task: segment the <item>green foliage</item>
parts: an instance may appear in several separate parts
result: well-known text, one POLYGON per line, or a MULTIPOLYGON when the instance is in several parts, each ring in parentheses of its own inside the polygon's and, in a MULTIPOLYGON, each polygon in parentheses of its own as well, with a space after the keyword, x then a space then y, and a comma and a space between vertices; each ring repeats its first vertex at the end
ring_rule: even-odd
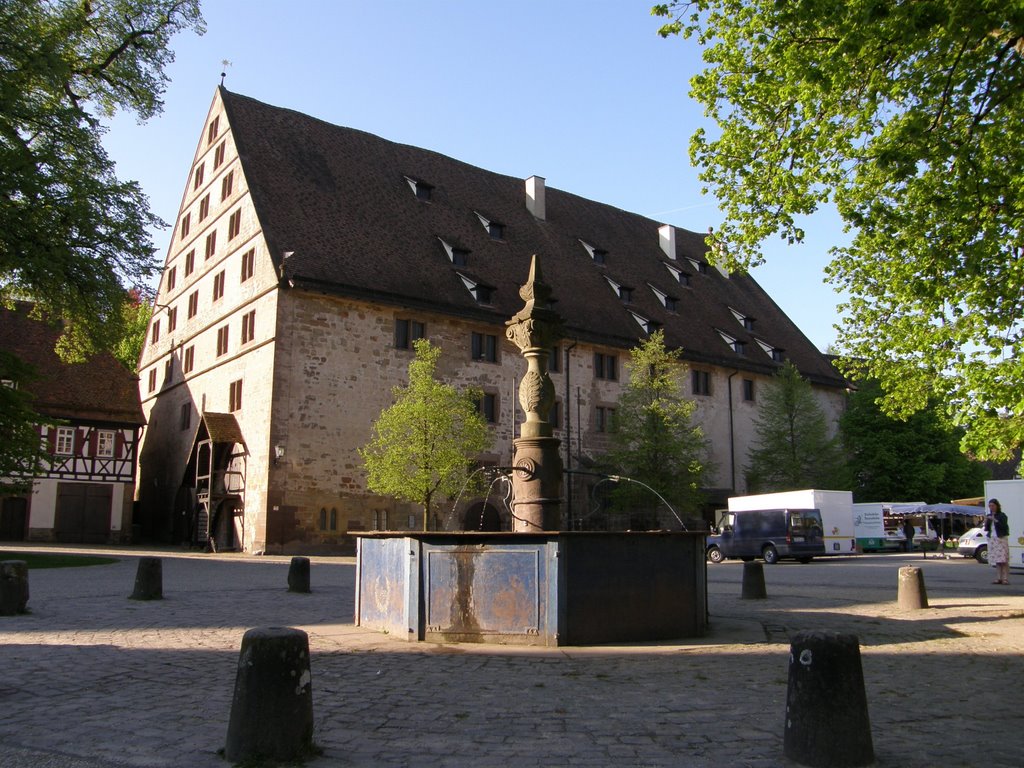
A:
POLYGON ((960 430, 951 427, 934 406, 917 412, 905 420, 894 419, 882 412, 877 403, 882 394, 878 382, 867 382, 850 396, 847 409, 840 421, 840 431, 848 458, 850 485, 855 501, 881 501, 920 500, 933 503, 980 495, 989 473, 985 466, 964 456, 959 450, 960 430))
POLYGON ((81 361, 98 350, 111 350, 124 333, 121 313, 126 285, 144 285, 154 271, 153 248, 147 228, 163 224, 149 212, 148 201, 137 184, 117 179, 114 165, 100 143, 104 129, 99 119, 126 109, 144 120, 159 112, 167 79, 164 68, 174 59, 168 41, 180 29, 204 30, 197 0, 95 0, 91 2, 6 0, 0 4, 0 301, 27 297, 47 313, 65 321, 57 351, 68 361, 81 361))
POLYGON ((151 306, 141 299, 141 294, 137 291, 130 291, 120 309, 121 325, 123 329, 123 335, 116 342, 112 351, 115 358, 123 364, 129 370, 136 373, 149 326, 153 313, 151 306))
POLYGON ((33 476, 37 474, 41 462, 47 457, 36 425, 44 421, 34 412, 31 396, 25 386, 35 376, 30 368, 8 352, 0 349, 0 380, 12 382, 13 386, 0 385, 0 493, 19 493, 28 490, 31 486, 33 476))
POLYGON ((414 341, 415 357, 409 367, 408 386, 394 388, 395 403, 382 412, 374 424, 371 442, 359 450, 367 471, 368 486, 373 492, 420 504, 424 510, 424 531, 431 516, 433 501, 438 494, 454 497, 466 484, 476 456, 488 447, 490 440, 488 428, 476 405, 477 392, 460 393, 453 387, 438 380, 435 373, 441 350, 425 339, 414 341))
POLYGON ((884 394, 884 411, 901 417, 939 401, 954 422, 966 428, 963 447, 1004 459, 1024 438, 1024 251, 1021 228, 1024 212, 1024 2, 938 0, 898 3, 876 0, 697 0, 656 5, 652 12, 667 19, 660 33, 696 39, 708 68, 691 80, 691 92, 719 127, 713 134, 700 129, 691 139, 690 152, 706 186, 720 201, 727 220, 713 237, 715 256, 737 269, 761 263, 760 243, 771 235, 793 243, 804 238, 797 219, 831 202, 855 235, 850 247, 833 249, 828 281, 850 294, 839 338, 846 372, 858 380, 877 379, 884 394))
POLYGON ((842 484, 842 458, 836 439, 830 438, 826 417, 814 394, 811 386, 792 363, 787 362, 779 370, 768 386, 764 387, 759 415, 755 423, 755 440, 747 471, 747 477, 751 492, 774 492, 810 488, 827 489, 842 484))
MULTIPOLYGON (((686 369, 679 359, 680 350, 666 350, 663 331, 657 331, 633 349, 627 367, 630 381, 618 400, 611 437, 611 449, 605 460, 620 474, 655 489, 682 517, 696 512, 701 502, 700 490, 707 469, 707 442, 701 428, 692 422, 697 405, 682 395, 681 379, 686 369)), ((649 489, 633 483, 621 483, 611 497, 615 506, 635 513, 640 510, 654 510, 661 504, 649 489)))

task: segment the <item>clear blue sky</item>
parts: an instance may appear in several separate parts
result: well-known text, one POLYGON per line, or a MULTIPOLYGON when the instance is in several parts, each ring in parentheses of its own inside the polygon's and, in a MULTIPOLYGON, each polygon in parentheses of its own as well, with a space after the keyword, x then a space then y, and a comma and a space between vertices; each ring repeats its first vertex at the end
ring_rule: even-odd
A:
MULTIPOLYGON (((444 0, 204 0, 203 9, 209 31, 202 37, 183 33, 172 40, 176 56, 163 114, 140 126, 131 116, 115 119, 105 142, 121 177, 138 180, 161 219, 174 221, 209 105, 223 69, 229 90, 392 140, 433 150, 489 170, 523 178, 536 174, 545 177, 548 185, 698 232, 720 223, 716 201, 704 196, 687 152, 689 137, 707 119, 688 95, 690 77, 701 67, 700 54, 695 42, 657 37, 659 20, 648 15, 653 0, 519 0, 503 3, 444 0)), ((847 241, 835 213, 823 212, 807 223, 807 243, 792 248, 772 241, 764 248, 769 262, 752 274, 817 347, 823 349, 834 340, 838 297, 822 280, 829 247, 847 241)), ((171 234, 166 229, 153 236, 162 260, 171 234)))

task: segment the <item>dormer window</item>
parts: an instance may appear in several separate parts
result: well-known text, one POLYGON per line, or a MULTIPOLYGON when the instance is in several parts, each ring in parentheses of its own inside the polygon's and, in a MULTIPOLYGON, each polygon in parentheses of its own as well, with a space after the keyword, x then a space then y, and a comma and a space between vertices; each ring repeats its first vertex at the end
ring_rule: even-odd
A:
POLYGON ((738 323, 740 323, 745 330, 750 331, 754 331, 754 318, 745 315, 737 310, 730 307, 730 311, 736 319, 738 323))
POLYGON ((693 259, 687 259, 693 267, 696 272, 700 274, 707 274, 708 266, 706 262, 700 261, 693 259))
POLYGON ((745 355, 746 343, 724 332, 719 330, 719 333, 722 338, 733 350, 737 355, 745 355))
POLYGON ((461 280, 477 302, 483 304, 491 304, 494 292, 494 288, 475 281, 461 274, 458 274, 461 280))
POLYGON ((602 265, 606 263, 607 251, 595 247, 581 240, 579 241, 595 264, 599 264, 602 265))
POLYGON ((409 177, 404 177, 418 200, 425 201, 430 201, 432 197, 433 186, 421 181, 416 180, 409 177))
POLYGON ((661 324, 644 317, 632 311, 631 314, 634 319, 647 334, 653 333, 661 327, 661 324))
POLYGON ((681 270, 674 266, 663 262, 675 281, 684 286, 689 287, 691 282, 690 279, 690 274, 681 270))
POLYGON ((478 212, 476 214, 482 225, 493 240, 504 240, 505 238, 504 232, 506 227, 500 223, 489 219, 478 212))
POLYGON ((632 288, 620 284, 610 278, 606 277, 606 279, 619 298, 624 302, 630 302, 632 297, 632 288))
POLYGON ((775 362, 785 362, 785 357, 784 350, 775 347, 757 338, 756 342, 761 349, 775 362))
POLYGON ((670 296, 654 286, 649 284, 652 291, 662 304, 667 310, 673 312, 677 311, 678 300, 674 297, 670 296))
POLYGON ((458 248, 446 242, 445 240, 438 238, 444 249, 448 258, 454 266, 460 267, 464 267, 468 265, 469 250, 458 248))

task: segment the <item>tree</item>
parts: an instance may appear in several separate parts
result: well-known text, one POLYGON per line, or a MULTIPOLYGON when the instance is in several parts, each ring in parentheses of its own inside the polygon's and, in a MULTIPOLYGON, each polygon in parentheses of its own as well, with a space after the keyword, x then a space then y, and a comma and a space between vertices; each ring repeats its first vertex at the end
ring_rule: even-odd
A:
POLYGON ((755 422, 755 440, 747 471, 748 484, 753 492, 771 492, 810 488, 827 489, 841 483, 842 458, 836 440, 830 437, 826 417, 810 385, 791 362, 787 362, 778 371, 769 385, 764 388, 759 415, 755 422))
POLYGON ((934 406, 916 413, 904 421, 887 416, 877 405, 881 390, 878 382, 861 383, 849 399, 847 409, 840 420, 840 432, 848 458, 848 474, 855 501, 879 501, 918 500, 931 503, 978 495, 989 473, 985 466, 966 457, 958 449, 960 434, 943 419, 934 406))
POLYGON ((129 293, 127 303, 123 304, 120 311, 123 334, 116 342, 113 349, 113 356, 132 372, 137 372, 138 366, 150 321, 153 314, 152 308, 147 302, 143 301, 141 292, 133 289, 129 293))
POLYGON ((681 378, 685 369, 679 358, 682 351, 666 349, 663 331, 656 331, 631 351, 631 358, 627 366, 629 380, 617 403, 611 435, 611 448, 605 460, 621 475, 636 482, 621 482, 612 495, 614 506, 631 511, 656 508, 660 503, 650 490, 656 491, 680 515, 696 513, 701 500, 699 490, 707 468, 707 442, 701 428, 692 422, 697 405, 682 395, 681 378))
POLYGON ((35 376, 30 367, 5 350, 0 350, 0 386, 0 495, 25 492, 31 488, 32 480, 47 454, 36 425, 47 420, 40 418, 33 409, 31 396, 24 385, 35 376))
POLYGON ((475 456, 488 448, 490 437, 487 426, 477 407, 475 392, 460 393, 453 387, 438 380, 434 374, 441 351, 424 338, 414 342, 415 358, 410 362, 408 386, 393 388, 395 403, 383 411, 372 427, 372 440, 359 451, 367 470, 368 486, 371 491, 419 504, 424 509, 424 530, 428 530, 433 502, 437 495, 453 496, 465 487, 475 456))
POLYGON ((101 121, 119 110, 134 112, 142 121, 160 112, 167 79, 165 68, 174 58, 168 42, 176 32, 186 29, 204 31, 198 0, 52 0, 4 0, 0 5, 0 302, 22 297, 35 302, 40 312, 64 321, 58 351, 66 361, 81 361, 94 351, 111 350, 124 333, 121 309, 126 302, 124 286, 144 286, 156 268, 148 228, 160 226, 138 184, 116 178, 115 167, 100 143, 104 128, 101 121))
POLYGON ((797 218, 833 202, 854 237, 849 247, 833 249, 827 280, 850 295, 839 337, 845 371, 857 380, 875 379, 882 385, 884 411, 903 417, 939 401, 952 421, 967 428, 963 447, 1005 459, 1024 438, 1024 417, 1019 394, 1024 388, 1024 195, 1019 168, 1024 167, 1024 7, 1023 3, 945 0, 893 3, 882 0, 698 0, 655 5, 652 13, 670 19, 659 31, 697 39, 708 67, 691 80, 692 93, 718 125, 714 134, 699 129, 690 141, 691 160, 702 168, 701 179, 720 201, 727 221, 711 238, 713 257, 739 269, 761 263, 760 243, 771 235, 796 243, 804 237, 797 218))

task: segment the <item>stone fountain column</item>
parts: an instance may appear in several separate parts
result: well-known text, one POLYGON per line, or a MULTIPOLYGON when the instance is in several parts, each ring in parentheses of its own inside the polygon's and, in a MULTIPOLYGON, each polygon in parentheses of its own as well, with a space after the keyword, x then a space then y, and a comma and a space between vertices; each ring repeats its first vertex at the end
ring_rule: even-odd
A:
POLYGON ((512 487, 513 532, 558 531, 561 526, 562 463, 559 450, 560 441, 554 437, 549 417, 555 398, 555 389, 546 369, 550 348, 561 338, 562 321, 559 315, 548 307, 551 295, 551 288, 543 283, 538 257, 534 254, 527 283, 520 288, 519 294, 525 303, 524 307, 506 323, 506 337, 519 348, 527 363, 527 371, 519 385, 519 401, 527 417, 520 427, 520 436, 514 440, 512 487))

